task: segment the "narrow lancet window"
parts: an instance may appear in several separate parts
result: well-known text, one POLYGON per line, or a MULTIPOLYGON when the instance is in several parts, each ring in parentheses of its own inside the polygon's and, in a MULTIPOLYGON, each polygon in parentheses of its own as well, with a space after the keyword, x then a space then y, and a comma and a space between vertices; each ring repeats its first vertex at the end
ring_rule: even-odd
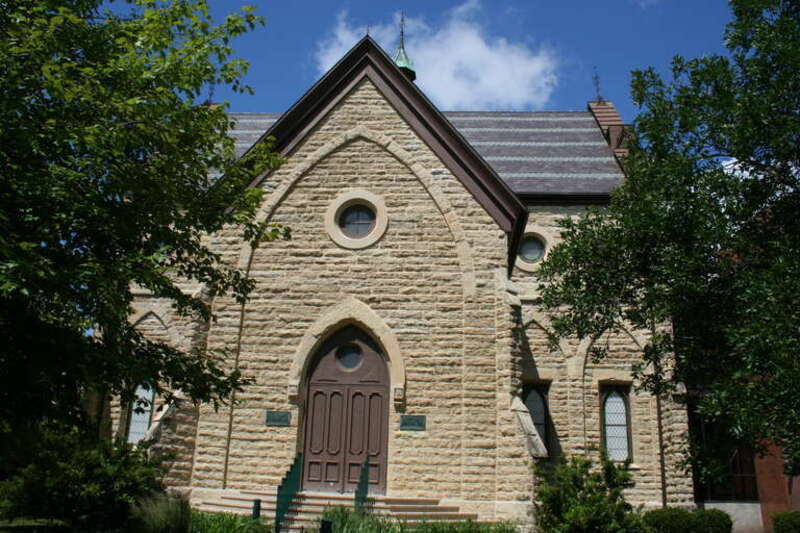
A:
POLYGON ((131 405, 131 409, 129 415, 128 434, 127 439, 128 443, 135 444, 141 441, 146 435, 151 423, 153 409, 154 391, 152 387, 145 385, 139 385, 135 392, 135 398, 131 405), (140 399, 146 401, 146 405, 139 402, 140 399))
POLYGON ((603 404, 603 427, 604 447, 609 459, 616 461, 624 461, 630 459, 630 447, 629 428, 628 407, 626 397, 621 391, 612 389, 605 393, 603 404))
POLYGON ((525 404, 529 412, 535 428, 542 442, 546 447, 548 446, 547 433, 547 406, 545 397, 542 391, 537 388, 531 388, 525 397, 525 404))

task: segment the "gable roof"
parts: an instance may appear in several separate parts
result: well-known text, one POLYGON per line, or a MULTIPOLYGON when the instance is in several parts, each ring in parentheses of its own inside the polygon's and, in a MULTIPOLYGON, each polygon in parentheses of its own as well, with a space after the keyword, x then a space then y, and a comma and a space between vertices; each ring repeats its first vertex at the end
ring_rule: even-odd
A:
POLYGON ((477 112, 452 112, 444 114, 518 196, 528 203, 551 199, 555 201, 603 201, 622 181, 623 175, 616 158, 592 112, 477 112))
MULTIPOLYGON (((527 220, 527 209, 511 189, 445 117, 403 73, 373 39, 367 36, 360 41, 286 112, 274 121, 255 141, 271 136, 276 139, 275 150, 284 156, 290 155, 303 139, 350 90, 364 78, 368 78, 417 134, 482 206, 509 237, 508 268, 510 273, 515 260, 517 248, 527 220)), ((249 124, 258 123, 265 125, 270 117, 252 117, 249 124)))
MULTIPOLYGON (((612 191, 622 183, 623 175, 614 153, 592 113, 575 111, 551 112, 525 112, 464 111, 442 113, 458 131, 517 195, 524 203, 539 203, 543 201, 579 203, 605 202, 612 191)), ((231 133, 235 139, 237 152, 243 154, 281 117, 281 113, 231 113, 235 126, 231 133)))

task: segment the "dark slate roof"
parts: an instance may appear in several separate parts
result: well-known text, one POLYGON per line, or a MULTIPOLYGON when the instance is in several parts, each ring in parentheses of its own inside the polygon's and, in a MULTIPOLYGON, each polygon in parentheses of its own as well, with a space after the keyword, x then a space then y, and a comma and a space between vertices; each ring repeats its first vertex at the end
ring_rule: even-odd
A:
MULTIPOLYGON (((619 185, 623 176, 612 152, 591 112, 475 112, 444 112, 445 116, 516 194, 523 197, 550 196, 589 196, 606 195, 619 185)), ((236 125, 233 134, 238 154, 242 154, 282 115, 271 113, 231 113, 236 125)))

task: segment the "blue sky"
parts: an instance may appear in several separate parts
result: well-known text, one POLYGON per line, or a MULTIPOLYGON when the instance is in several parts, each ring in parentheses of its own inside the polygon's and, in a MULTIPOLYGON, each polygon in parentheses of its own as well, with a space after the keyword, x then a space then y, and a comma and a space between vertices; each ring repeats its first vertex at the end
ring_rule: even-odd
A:
POLYGON ((725 0, 412 0, 394 3, 367 0, 270 2, 229 0, 213 2, 216 17, 245 4, 255 4, 268 23, 233 43, 239 55, 252 63, 246 80, 256 91, 255 96, 237 95, 218 87, 214 99, 230 101, 232 111, 284 112, 370 27, 370 33, 390 54, 395 50, 400 9, 407 18, 406 45, 418 72, 418 85, 443 110, 459 109, 582 110, 595 93, 592 77, 595 66, 599 75, 602 95, 615 103, 627 122, 637 114, 629 94, 630 71, 652 65, 664 73, 675 53, 689 57, 724 52, 722 32, 731 15, 725 0))

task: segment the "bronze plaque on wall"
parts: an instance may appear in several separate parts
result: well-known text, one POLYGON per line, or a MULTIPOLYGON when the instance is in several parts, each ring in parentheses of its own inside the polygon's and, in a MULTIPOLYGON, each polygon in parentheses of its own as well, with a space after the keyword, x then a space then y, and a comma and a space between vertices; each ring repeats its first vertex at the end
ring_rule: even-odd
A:
POLYGON ((426 416, 422 415, 401 415, 400 422, 400 430, 411 431, 426 431, 426 416))
POLYGON ((291 414, 289 411, 272 411, 268 410, 266 413, 266 426, 278 426, 283 427, 290 426, 291 414))

